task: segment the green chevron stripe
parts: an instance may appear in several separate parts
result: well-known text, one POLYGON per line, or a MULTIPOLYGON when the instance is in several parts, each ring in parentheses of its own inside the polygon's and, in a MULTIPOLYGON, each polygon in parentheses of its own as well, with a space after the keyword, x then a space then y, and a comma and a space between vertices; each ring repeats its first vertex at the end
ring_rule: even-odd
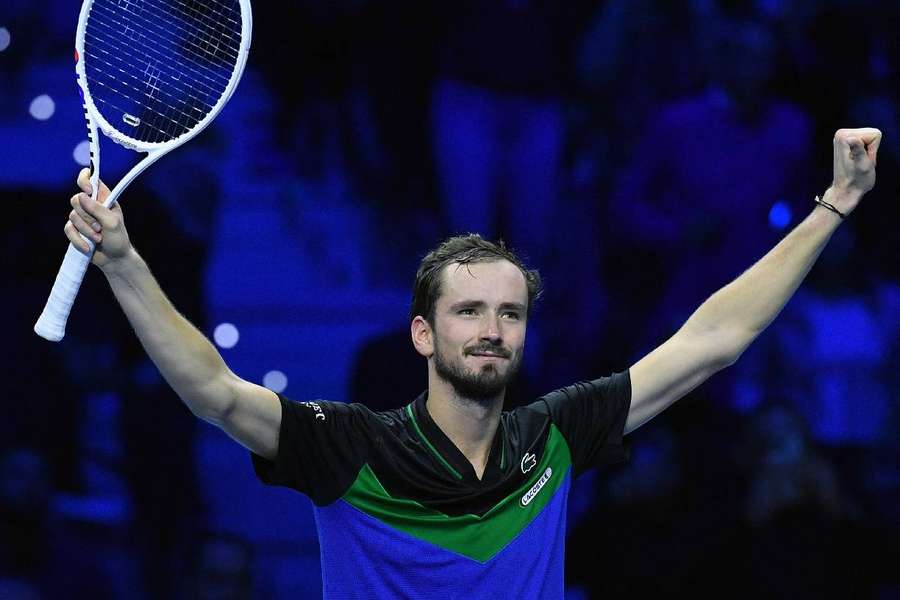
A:
POLYGON ((391 497, 385 490, 368 464, 363 467, 354 483, 342 498, 349 504, 393 528, 480 562, 485 562, 493 557, 533 521, 558 491, 571 464, 570 451, 562 435, 555 426, 551 425, 551 430, 541 462, 531 471, 530 476, 522 486, 501 501, 483 516, 469 514, 451 517, 409 499, 391 497), (549 470, 550 474, 541 490, 533 496, 527 504, 523 504, 523 498, 549 470))

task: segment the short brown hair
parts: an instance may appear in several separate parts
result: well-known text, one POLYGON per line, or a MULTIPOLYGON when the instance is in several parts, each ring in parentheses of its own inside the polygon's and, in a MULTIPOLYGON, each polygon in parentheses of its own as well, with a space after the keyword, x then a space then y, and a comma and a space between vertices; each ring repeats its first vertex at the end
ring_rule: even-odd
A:
POLYGON ((525 277, 528 299, 527 311, 530 313, 533 306, 543 289, 540 275, 537 270, 528 269, 520 258, 500 240, 495 243, 484 239, 478 234, 468 234, 451 237, 445 240, 423 258, 417 271, 414 284, 410 316, 410 321, 421 314, 433 327, 437 300, 441 293, 441 272, 445 266, 456 263, 463 264, 506 260, 518 267, 525 277))

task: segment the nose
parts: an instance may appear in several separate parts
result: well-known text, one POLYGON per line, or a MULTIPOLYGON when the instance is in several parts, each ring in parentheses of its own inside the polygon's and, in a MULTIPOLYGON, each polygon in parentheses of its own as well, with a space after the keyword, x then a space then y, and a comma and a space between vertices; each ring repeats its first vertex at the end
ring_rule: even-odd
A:
POLYGON ((481 333, 481 339, 497 344, 502 340, 500 329, 499 321, 495 315, 490 315, 486 317, 481 333))

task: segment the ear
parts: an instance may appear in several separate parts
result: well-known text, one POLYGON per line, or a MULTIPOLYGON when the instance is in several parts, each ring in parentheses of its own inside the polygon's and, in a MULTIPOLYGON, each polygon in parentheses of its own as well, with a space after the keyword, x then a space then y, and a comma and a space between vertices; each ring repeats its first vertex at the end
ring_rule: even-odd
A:
POLYGON ((430 358, 434 352, 434 346, 433 331, 430 325, 424 317, 420 316, 416 316, 411 323, 411 335, 413 344, 417 352, 426 358, 430 358))

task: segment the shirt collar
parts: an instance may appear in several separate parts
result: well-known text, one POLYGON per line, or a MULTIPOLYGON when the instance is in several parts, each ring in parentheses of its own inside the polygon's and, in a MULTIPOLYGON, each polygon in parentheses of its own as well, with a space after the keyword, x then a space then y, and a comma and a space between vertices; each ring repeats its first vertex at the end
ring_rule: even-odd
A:
POLYGON ((432 419, 426 407, 428 394, 426 390, 407 407, 407 411, 411 418, 414 434, 421 438, 428 449, 454 478, 480 484, 488 484, 499 478, 506 466, 507 459, 504 438, 504 428, 502 418, 499 424, 493 440, 489 457, 481 481, 476 478, 474 469, 466 457, 432 419))

